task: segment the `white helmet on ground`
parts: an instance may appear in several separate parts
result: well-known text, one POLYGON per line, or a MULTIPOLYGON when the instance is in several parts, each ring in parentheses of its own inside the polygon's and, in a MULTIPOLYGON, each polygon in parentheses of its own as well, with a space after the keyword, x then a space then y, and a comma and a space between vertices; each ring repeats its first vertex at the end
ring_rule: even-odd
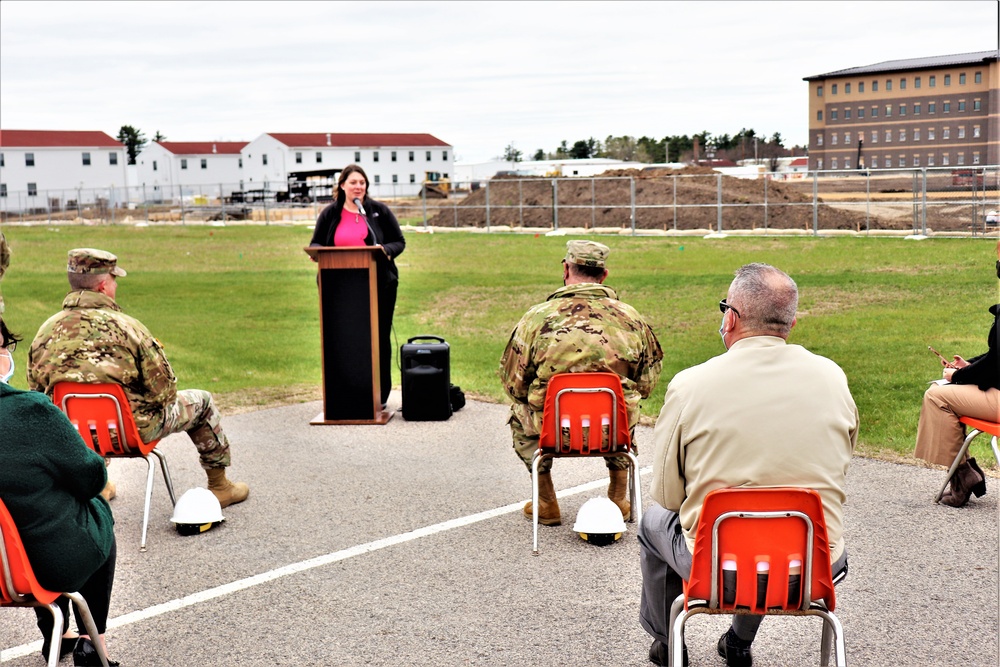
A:
POLYGON ((171 519, 180 535, 196 535, 207 531, 224 521, 219 500, 212 492, 204 488, 192 488, 183 494, 174 507, 174 512, 171 519))
POLYGON ((586 501, 578 512, 577 519, 572 531, 579 533, 580 537, 592 544, 599 546, 605 546, 618 540, 627 529, 621 511, 615 503, 606 497, 598 497, 586 501))

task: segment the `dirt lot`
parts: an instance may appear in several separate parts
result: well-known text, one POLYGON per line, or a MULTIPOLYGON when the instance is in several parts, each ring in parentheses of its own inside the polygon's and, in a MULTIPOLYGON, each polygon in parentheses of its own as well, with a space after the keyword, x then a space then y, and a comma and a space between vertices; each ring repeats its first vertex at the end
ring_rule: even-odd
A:
MULTIPOLYGON (((489 225, 552 228, 556 216, 560 227, 629 227, 632 213, 631 190, 634 182, 637 229, 716 230, 718 223, 719 183, 721 177, 722 228, 728 230, 755 229, 813 229, 812 182, 750 180, 720 175, 707 168, 691 167, 680 170, 611 170, 595 178, 558 179, 538 178, 494 177, 487 186, 458 201, 448 201, 449 208, 430 217, 428 224, 436 226, 486 226, 488 191, 489 225), (554 195, 559 206, 553 211, 554 195)), ((920 198, 897 187, 880 186, 872 195, 872 204, 866 204, 863 186, 860 199, 844 192, 843 182, 829 188, 823 183, 816 212, 819 230, 910 230, 922 225, 920 198)), ((983 206, 952 201, 957 193, 932 193, 928 205, 927 226, 934 231, 969 231, 974 217, 981 221, 983 206)))

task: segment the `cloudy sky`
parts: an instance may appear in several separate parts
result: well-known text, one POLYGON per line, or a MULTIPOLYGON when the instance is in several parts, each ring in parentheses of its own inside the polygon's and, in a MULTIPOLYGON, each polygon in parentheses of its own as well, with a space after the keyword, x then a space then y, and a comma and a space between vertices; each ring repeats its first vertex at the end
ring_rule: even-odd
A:
POLYGON ((265 132, 428 132, 453 145, 457 160, 478 161, 498 156, 510 142, 529 156, 538 148, 553 151, 561 142, 623 135, 656 137, 705 131, 734 134, 745 126, 767 135, 780 131, 787 145, 807 142, 806 76, 890 60, 997 49, 998 3, 993 0, 922 2, 300 2, 37 2, 5 0, 0 5, 0 127, 7 129, 101 129, 114 137, 122 124, 134 125, 151 137, 157 130, 173 141, 251 140, 265 132))

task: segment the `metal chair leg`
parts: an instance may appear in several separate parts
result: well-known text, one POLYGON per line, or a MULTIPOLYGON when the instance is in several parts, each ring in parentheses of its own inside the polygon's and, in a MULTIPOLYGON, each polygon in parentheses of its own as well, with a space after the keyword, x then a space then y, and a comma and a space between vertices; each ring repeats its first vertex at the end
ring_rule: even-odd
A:
MULTIPOLYGON (((944 482, 940 490, 935 498, 935 502, 939 502, 943 495, 951 479, 964 457, 973 439, 983 432, 974 428, 964 440, 963 444, 950 467, 944 482)), ((1000 459, 997 459, 999 464, 1000 459)))
POLYGON ((59 660, 59 654, 63 630, 64 620, 62 611, 54 602, 47 605, 38 604, 48 609, 53 618, 53 627, 50 636, 50 647, 47 662, 48 667, 57 667, 59 660))
POLYGON ((539 515, 539 491, 538 468, 542 457, 535 455, 532 460, 532 511, 533 533, 533 555, 538 556, 538 537, 539 515))
POLYGON ((176 499, 173 485, 165 455, 156 449, 152 450, 152 452, 159 460, 161 469, 172 504, 176 506, 176 499))
POLYGON ((642 514, 642 507, 641 486, 639 476, 639 464, 637 458, 632 452, 626 453, 630 461, 631 465, 630 478, 630 500, 632 507, 631 520, 637 524, 641 522, 642 514))
POLYGON ((104 646, 100 639, 100 634, 96 626, 96 623, 85 599, 80 594, 75 592, 71 593, 67 592, 62 594, 72 601, 77 607, 83 620, 86 631, 95 647, 103 667, 109 667, 108 660, 104 646))
POLYGON ((145 501, 143 517, 141 541, 140 546, 140 552, 146 552, 146 541, 151 501, 154 473, 154 462, 150 457, 144 457, 148 467, 145 496, 145 501))

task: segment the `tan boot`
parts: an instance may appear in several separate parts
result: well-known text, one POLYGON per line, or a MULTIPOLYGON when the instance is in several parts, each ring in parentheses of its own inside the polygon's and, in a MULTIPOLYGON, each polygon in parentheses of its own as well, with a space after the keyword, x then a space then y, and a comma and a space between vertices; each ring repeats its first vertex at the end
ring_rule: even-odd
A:
MULTIPOLYGON (((539 483, 539 523, 550 526, 554 526, 561 525, 561 515, 550 473, 539 473, 538 477, 539 483)), ((533 506, 531 500, 525 504, 523 511, 530 520, 533 515, 533 506)))
POLYGON ((116 497, 116 486, 112 481, 108 480, 105 486, 100 495, 104 497, 108 501, 116 497))
POLYGON ((218 498, 220 505, 224 508, 230 505, 244 501, 249 496, 249 487, 244 483, 233 483, 227 479, 225 468, 215 468, 206 470, 209 484, 208 489, 218 498))
POLYGON ((610 481, 607 494, 609 499, 613 501, 619 508, 625 521, 629 521, 631 514, 631 505, 627 497, 627 493, 629 488, 628 481, 629 470, 625 469, 621 470, 613 469, 609 469, 610 481))

